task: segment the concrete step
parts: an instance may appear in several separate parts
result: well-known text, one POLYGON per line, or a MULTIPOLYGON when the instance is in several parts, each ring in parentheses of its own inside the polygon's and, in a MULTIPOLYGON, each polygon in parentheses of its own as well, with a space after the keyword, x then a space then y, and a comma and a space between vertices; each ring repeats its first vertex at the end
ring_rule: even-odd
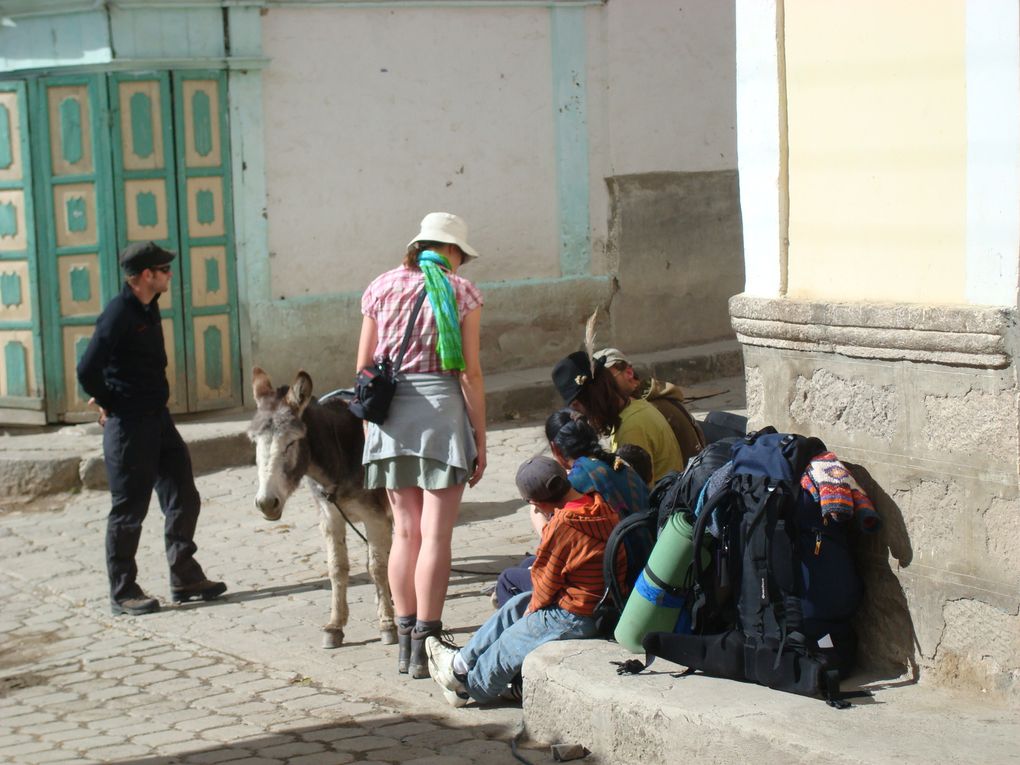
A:
MULTIPOLYGON (((0 497, 6 504, 27 502, 46 495, 85 489, 106 489, 107 481, 102 455, 102 430, 96 422, 73 425, 37 427, 23 430, 9 429, 0 437, 0 497)), ((741 412, 744 402, 743 369, 738 343, 730 341, 632 357, 632 362, 641 372, 680 384, 688 395, 702 396, 689 406, 696 416, 712 409, 741 412)), ((199 474, 254 462, 254 449, 246 434, 252 411, 237 409, 229 411, 175 416, 176 423, 191 452, 194 471, 199 474)), ((563 403, 552 385, 548 367, 494 374, 486 378, 487 419, 492 423, 540 421, 563 403)))
POLYGON ((596 754, 600 765, 673 762, 720 763, 864 765, 1000 764, 1020 762, 1020 716, 1017 709, 991 703, 987 698, 960 694, 899 679, 881 681, 852 678, 846 687, 870 688, 874 697, 853 700, 851 709, 831 709, 823 701, 775 691, 756 685, 695 675, 679 676, 683 668, 660 659, 642 674, 619 676, 611 662, 636 658, 612 642, 593 640, 553 642, 530 654, 524 666, 524 719, 528 735, 534 740, 582 745, 596 754))

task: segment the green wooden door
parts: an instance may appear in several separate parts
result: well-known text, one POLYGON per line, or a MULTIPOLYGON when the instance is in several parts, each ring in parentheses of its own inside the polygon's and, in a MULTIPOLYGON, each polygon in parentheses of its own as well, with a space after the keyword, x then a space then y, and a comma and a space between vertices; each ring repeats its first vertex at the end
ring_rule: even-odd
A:
POLYGON ((0 83, 0 408, 25 411, 24 422, 38 420, 44 402, 43 389, 41 327, 32 192, 31 154, 28 139, 27 95, 24 83, 0 83))
POLYGON ((237 291, 233 231, 226 79, 224 72, 174 72, 173 79, 175 130, 177 154, 181 272, 183 287, 189 402, 193 411, 240 405, 240 363, 237 321, 237 291))
MULTIPOLYGON (((120 249, 130 243, 153 241, 175 252, 179 251, 173 119, 169 72, 139 74, 116 73, 109 76, 109 97, 112 114, 112 156, 117 218, 117 241, 120 249)), ((167 376, 171 390, 170 411, 188 411, 188 404, 183 317, 182 260, 176 260, 169 291, 159 298, 168 361, 167 376)))
POLYGON ((119 288, 109 151, 107 91, 104 74, 45 77, 31 82, 33 109, 32 131, 36 176, 36 228, 40 245, 39 265, 45 356, 45 389, 48 418, 52 421, 88 417, 87 395, 76 382, 75 365, 87 346, 98 314, 119 288))
MULTIPOLYGON (((40 244, 40 294, 47 415, 50 421, 77 421, 95 416, 75 378, 75 365, 90 339, 98 313, 124 284, 116 254, 129 243, 152 240, 179 253, 169 293, 160 297, 173 411, 196 411, 240 405, 239 353, 225 75, 213 72, 147 72, 48 77, 32 81, 30 91, 36 178, 36 227, 40 244)), ((4 213, 0 206, 0 232, 4 213)))

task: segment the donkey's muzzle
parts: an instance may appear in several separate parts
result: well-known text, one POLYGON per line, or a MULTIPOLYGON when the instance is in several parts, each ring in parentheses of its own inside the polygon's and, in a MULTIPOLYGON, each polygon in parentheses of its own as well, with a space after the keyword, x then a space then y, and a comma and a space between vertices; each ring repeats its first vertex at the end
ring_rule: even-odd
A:
POLYGON ((263 515, 265 519, 273 521, 279 520, 282 514, 282 505, 279 499, 274 496, 255 498, 255 505, 263 515))

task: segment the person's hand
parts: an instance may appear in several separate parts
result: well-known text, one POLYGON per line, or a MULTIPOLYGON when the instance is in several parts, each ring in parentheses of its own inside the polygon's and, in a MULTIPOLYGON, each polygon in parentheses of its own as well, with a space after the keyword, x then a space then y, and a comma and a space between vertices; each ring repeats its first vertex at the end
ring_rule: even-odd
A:
POLYGON ((108 416, 108 412, 102 407, 98 405, 94 397, 89 399, 88 404, 90 406, 96 406, 99 411, 99 415, 98 422, 101 427, 105 427, 105 424, 108 416))
POLYGON ((485 451, 481 450, 476 458, 474 470, 468 481, 468 486, 473 488, 481 479, 485 470, 487 463, 485 451))

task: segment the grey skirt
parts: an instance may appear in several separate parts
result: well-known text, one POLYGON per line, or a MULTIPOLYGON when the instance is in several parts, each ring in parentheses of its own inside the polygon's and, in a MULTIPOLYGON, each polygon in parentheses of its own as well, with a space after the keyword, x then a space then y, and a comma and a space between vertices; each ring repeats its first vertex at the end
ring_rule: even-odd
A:
POLYGON ((382 488, 395 489, 417 486, 429 490, 441 489, 465 483, 473 471, 477 452, 458 375, 411 373, 399 375, 395 395, 386 421, 379 425, 369 422, 363 454, 366 488, 382 488))

